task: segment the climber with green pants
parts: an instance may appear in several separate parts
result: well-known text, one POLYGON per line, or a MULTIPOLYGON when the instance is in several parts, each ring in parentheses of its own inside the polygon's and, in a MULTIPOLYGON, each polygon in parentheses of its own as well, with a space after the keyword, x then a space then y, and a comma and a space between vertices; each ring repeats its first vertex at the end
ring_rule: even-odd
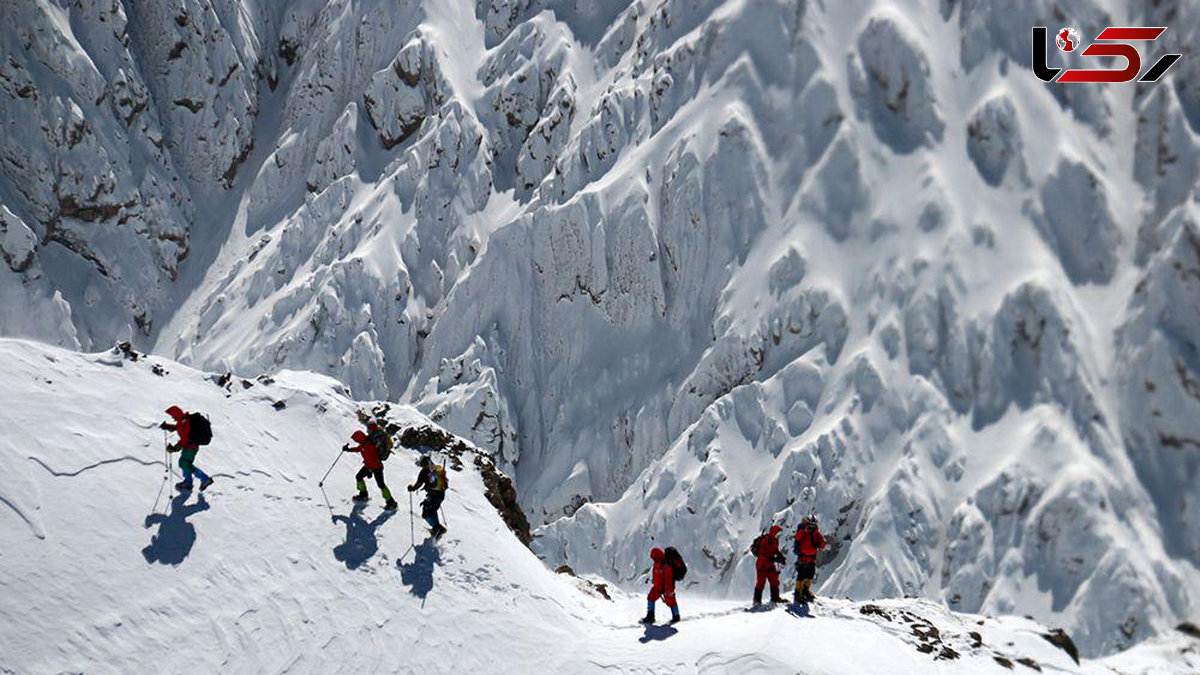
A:
POLYGON ((201 479, 200 489, 202 492, 213 483, 213 479, 193 464, 201 446, 208 445, 212 439, 212 429, 208 418, 200 413, 187 413, 178 406, 172 405, 165 411, 174 421, 160 424, 162 430, 177 432, 179 439, 178 443, 168 445, 167 452, 180 452, 179 465, 184 479, 174 486, 180 490, 191 490, 193 486, 193 474, 201 479))
POLYGON ((353 497, 353 501, 365 501, 369 499, 365 482, 366 478, 373 476, 386 502, 384 508, 388 510, 395 510, 398 506, 384 480, 384 469, 380 451, 365 431, 358 430, 353 433, 352 438, 357 444, 356 446, 343 445, 343 452, 354 452, 362 455, 363 466, 356 475, 357 494, 353 497))

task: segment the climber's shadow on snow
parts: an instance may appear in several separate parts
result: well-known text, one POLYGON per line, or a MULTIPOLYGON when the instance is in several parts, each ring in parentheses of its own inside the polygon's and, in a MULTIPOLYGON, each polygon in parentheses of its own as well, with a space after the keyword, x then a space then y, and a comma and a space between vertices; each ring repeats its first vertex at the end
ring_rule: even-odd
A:
POLYGON ((344 563, 347 569, 354 570, 361 566, 378 551, 377 530, 396 512, 387 510, 369 522, 363 516, 365 502, 356 502, 348 515, 333 515, 333 523, 344 522, 346 526, 346 536, 343 542, 334 547, 333 552, 335 558, 344 563))
POLYGON ((809 606, 805 604, 790 603, 787 607, 786 612, 799 618, 813 618, 809 611, 809 606))
POLYGON ((186 520, 191 516, 210 508, 202 493, 195 503, 190 505, 186 504, 190 492, 181 492, 171 500, 169 512, 165 514, 153 513, 146 517, 144 526, 148 529, 157 524, 158 528, 156 533, 152 535, 151 543, 141 551, 148 564, 159 563, 165 565, 179 565, 190 553, 197 538, 195 526, 186 520))
POLYGON ((672 626, 666 625, 646 624, 644 627, 644 634, 639 638, 639 642, 645 644, 656 641, 663 641, 677 634, 678 630, 672 626))
POLYGON ((433 577, 434 567, 441 564, 440 554, 435 545, 433 537, 427 537, 421 544, 415 547, 412 563, 405 564, 401 561, 397 562, 403 584, 410 587, 410 592, 423 601, 433 588, 433 577))

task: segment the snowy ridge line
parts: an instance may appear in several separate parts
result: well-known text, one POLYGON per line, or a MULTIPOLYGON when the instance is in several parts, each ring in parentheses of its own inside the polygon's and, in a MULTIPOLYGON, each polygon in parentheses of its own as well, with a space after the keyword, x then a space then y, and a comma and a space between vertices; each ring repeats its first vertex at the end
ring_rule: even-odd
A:
MULTIPOLYGON (((150 360, 133 362, 112 352, 88 356, 28 342, 0 339, 0 370, 9 386, 0 394, 0 500, 38 514, 45 538, 30 535, 0 510, 0 536, 8 543, 0 557, 1 669, 34 674, 68 671, 127 672, 153 667, 168 672, 311 672, 384 667, 403 672, 583 672, 692 670, 705 672, 754 662, 764 672, 890 673, 1005 673, 994 654, 1066 673, 1185 673, 1196 667, 1194 637, 1162 636, 1108 660, 1075 662, 1037 634, 1046 631, 1033 621, 956 615, 927 601, 883 600, 876 604, 897 616, 911 615, 957 653, 953 659, 922 647, 933 641, 863 611, 863 603, 821 598, 805 619, 781 611, 747 614, 744 605, 681 591, 685 619, 676 627, 637 627, 644 598, 612 587, 607 601, 566 575, 554 574, 511 533, 486 496, 485 474, 466 465, 451 473, 452 491, 445 503, 450 531, 440 542, 410 540, 403 513, 379 512, 378 504, 349 506, 352 466, 330 475, 331 505, 312 486, 356 423, 361 404, 346 397, 337 383, 308 373, 278 373, 266 396, 216 387, 208 375, 173 363, 168 375, 156 375, 150 360), (32 468, 15 447, 27 448, 49 461, 92 462, 110 448, 141 445, 161 434, 123 421, 156 414, 166 401, 183 403, 216 421, 213 444, 199 452, 197 464, 239 466, 202 494, 180 493, 146 513, 150 490, 162 495, 171 477, 149 482, 142 463, 117 462, 72 476, 69 497, 64 499, 59 476, 32 468), (978 628, 984 647, 961 646, 967 626, 978 628), (280 411, 269 403, 281 397, 291 402, 280 411)), ((409 481, 417 451, 400 446, 385 468, 393 488, 409 481)), ((387 418, 417 429, 431 424, 411 407, 391 405, 387 418)))

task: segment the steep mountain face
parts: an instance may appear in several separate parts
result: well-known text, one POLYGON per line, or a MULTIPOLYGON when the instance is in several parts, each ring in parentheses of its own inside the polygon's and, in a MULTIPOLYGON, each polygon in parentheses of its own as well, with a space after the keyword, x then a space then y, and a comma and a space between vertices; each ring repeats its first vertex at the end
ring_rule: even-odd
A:
MULTIPOLYGON (((744 548, 764 525, 814 512, 832 536, 820 590, 854 598, 922 594, 964 611, 1027 614, 1066 625, 1089 655, 1117 650, 1197 613, 1200 554, 1200 276, 1197 178, 1200 173, 1200 61, 1186 56, 1158 85, 1044 85, 1028 72, 1030 26, 1072 24, 1087 39, 1105 25, 1169 25, 1154 55, 1194 42, 1200 20, 1171 2, 803 2, 771 0, 457 0, 255 2, 230 0, 72 2, 3 0, 5 61, 0 64, 0 115, 5 126, 0 177, 0 332, 89 349, 122 337, 202 367, 257 372, 303 368, 338 377, 359 397, 403 400, 496 455, 542 532, 534 546, 550 561, 628 582, 638 577, 651 541, 671 540, 692 562, 696 588, 741 596, 753 569, 744 548)), ((1048 46, 1055 62, 1083 63, 1048 46)))

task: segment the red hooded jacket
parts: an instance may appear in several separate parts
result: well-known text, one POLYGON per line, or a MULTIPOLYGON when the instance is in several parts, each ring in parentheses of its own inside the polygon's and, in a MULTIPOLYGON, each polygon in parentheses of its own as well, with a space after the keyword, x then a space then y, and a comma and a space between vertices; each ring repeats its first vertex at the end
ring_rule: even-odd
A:
POLYGON ((801 562, 810 563, 815 562, 818 551, 824 548, 825 544, 824 538, 819 529, 815 527, 810 530, 806 528, 802 527, 795 533, 795 550, 801 562))
POLYGON ((364 467, 374 470, 382 469, 383 465, 377 448, 370 440, 366 433, 358 429, 351 438, 359 444, 349 449, 362 455, 364 467))
POLYGON ((177 406, 172 405, 165 412, 175 420, 174 431, 179 435, 179 447, 187 449, 199 447, 190 440, 190 421, 184 411, 177 406))
POLYGON ((782 531, 782 527, 776 525, 771 527, 768 533, 760 542, 757 549, 756 558, 756 567, 761 568, 772 566, 781 552, 779 547, 778 534, 782 531))
POLYGON ((652 588, 665 596, 673 595, 674 591, 674 570, 672 566, 665 561, 665 554, 663 550, 659 548, 653 548, 650 555, 653 561, 652 584, 652 588))

